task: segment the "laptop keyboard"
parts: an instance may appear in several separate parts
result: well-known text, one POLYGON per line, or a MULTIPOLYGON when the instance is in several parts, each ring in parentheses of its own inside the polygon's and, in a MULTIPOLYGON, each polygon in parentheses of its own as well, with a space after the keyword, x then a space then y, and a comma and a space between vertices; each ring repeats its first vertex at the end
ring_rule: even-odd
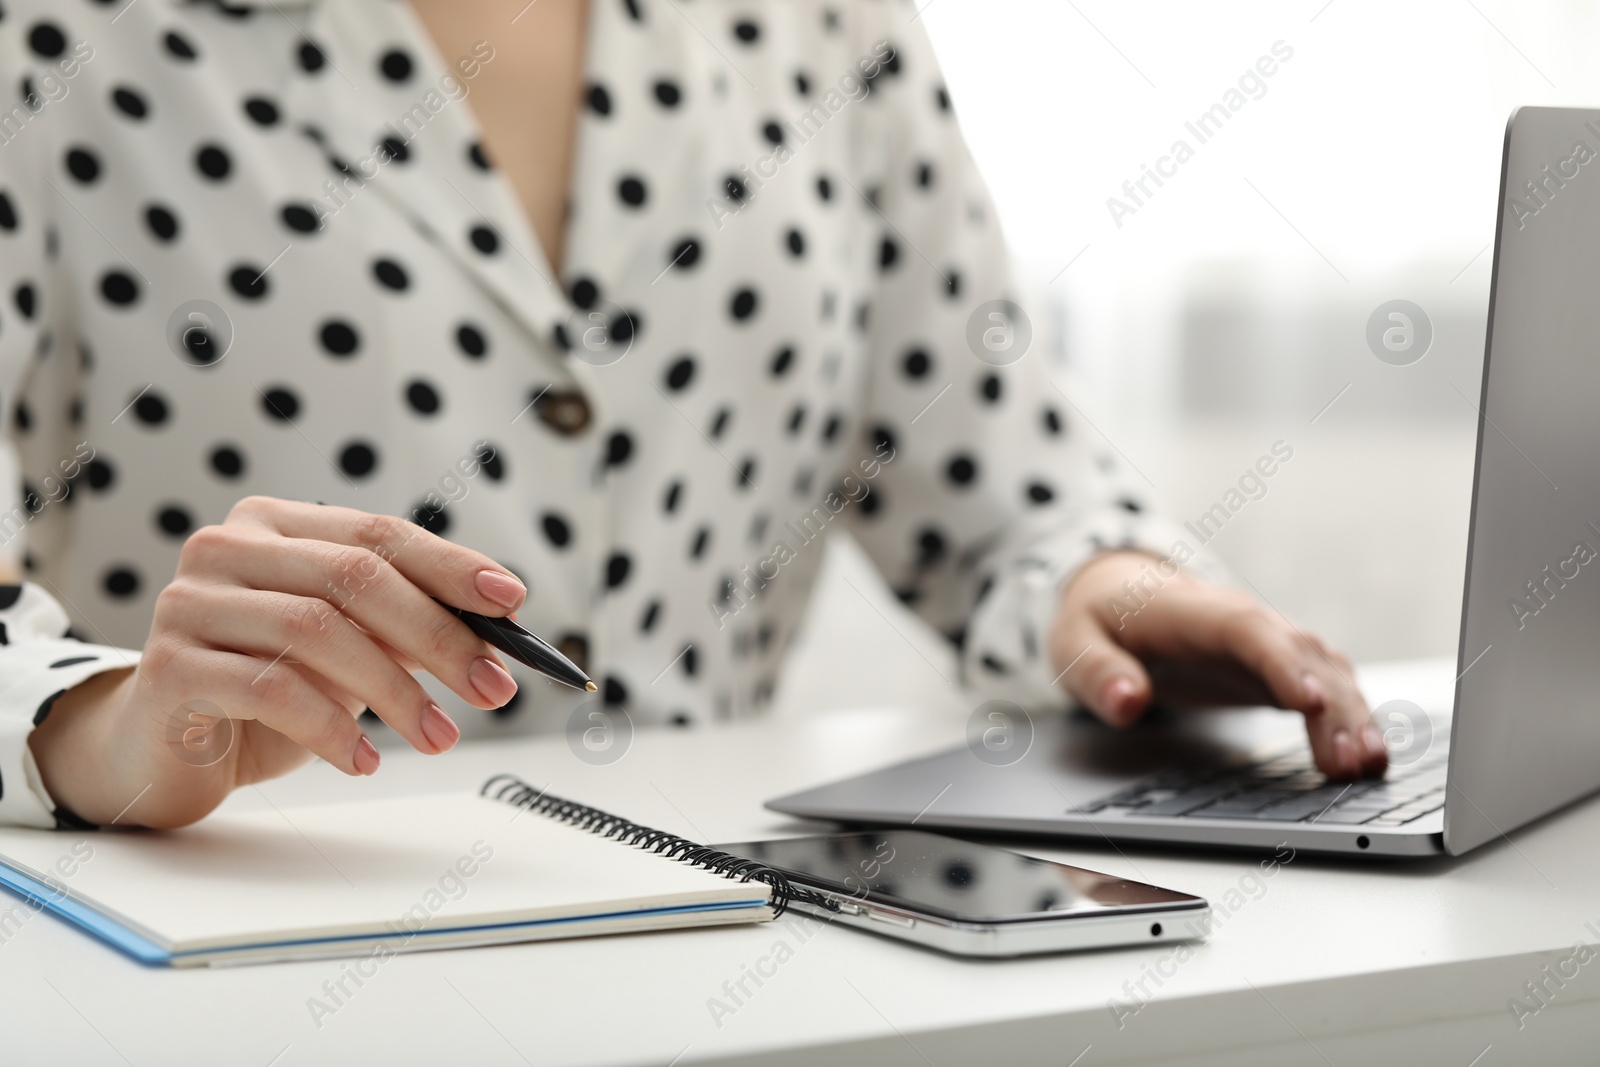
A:
POLYGON ((1077 807, 1084 814, 1104 813, 1138 817, 1182 817, 1396 828, 1444 807, 1448 747, 1440 740, 1417 763, 1390 768, 1385 778, 1343 782, 1330 781, 1317 771, 1305 751, 1278 756, 1247 767, 1224 770, 1170 772, 1148 778, 1114 794, 1077 807))

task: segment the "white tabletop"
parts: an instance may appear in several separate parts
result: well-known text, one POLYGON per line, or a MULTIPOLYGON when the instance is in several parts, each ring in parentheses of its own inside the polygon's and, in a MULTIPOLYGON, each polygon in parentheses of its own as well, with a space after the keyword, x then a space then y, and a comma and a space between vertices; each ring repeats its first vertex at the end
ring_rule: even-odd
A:
MULTIPOLYGON (((0 942, 0 1058, 4 1063, 293 1065, 314 1063, 681 1064, 728 1059, 762 1063, 965 1064, 998 1062, 1090 1066, 1109 1063, 1267 1064, 1384 1062, 1478 1064, 1592 1062, 1600 1024, 1600 958, 1562 959, 1600 936, 1600 805, 1591 800, 1462 858, 1383 864, 1298 857, 1264 879, 1253 855, 1011 842, 1026 851, 1207 896, 1221 917, 1213 937, 1179 964, 1167 945, 1002 962, 964 961, 840 927, 763 925, 409 955, 388 960, 331 1014, 315 1019, 308 1003, 349 966, 337 960, 187 972, 144 968, 44 914, 0 942), (784 940, 793 953, 730 1013, 713 1014, 711 998, 734 1005, 724 987, 784 940), (1108 999, 1129 1003, 1140 980, 1154 999, 1118 1024, 1108 999), (1539 1012, 1513 1015, 1513 996, 1539 1012), (1543 981, 1542 1003, 1523 986, 1543 981)), ((762 809, 763 799, 960 742, 962 718, 892 709, 866 709, 692 731, 641 731, 618 763, 592 767, 573 757, 563 738, 472 744, 437 759, 390 750, 376 778, 354 781, 320 764, 230 799, 229 805, 291 807, 330 799, 475 788, 491 773, 511 770, 564 795, 705 841, 800 833, 803 825, 762 809)), ((1436 703, 1449 692, 1451 664, 1429 662, 1363 671, 1368 695, 1436 703)))

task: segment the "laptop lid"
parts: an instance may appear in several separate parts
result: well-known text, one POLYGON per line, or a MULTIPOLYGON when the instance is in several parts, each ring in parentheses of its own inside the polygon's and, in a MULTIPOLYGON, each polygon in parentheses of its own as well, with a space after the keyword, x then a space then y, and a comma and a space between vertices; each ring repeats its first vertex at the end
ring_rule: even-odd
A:
POLYGON ((1600 111, 1525 106, 1512 114, 1506 133, 1481 393, 1460 388, 1480 409, 1444 830, 1446 851, 1458 855, 1600 788, 1600 370, 1600 111))

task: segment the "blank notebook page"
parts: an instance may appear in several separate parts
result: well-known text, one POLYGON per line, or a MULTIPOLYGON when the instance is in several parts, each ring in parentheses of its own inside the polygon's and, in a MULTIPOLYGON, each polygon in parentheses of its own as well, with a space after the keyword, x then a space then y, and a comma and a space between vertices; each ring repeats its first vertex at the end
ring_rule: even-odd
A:
POLYGON ((767 886, 728 878, 475 794, 445 794, 212 816, 191 827, 170 832, 108 831, 82 834, 0 829, 0 855, 66 888, 71 895, 154 940, 180 950, 390 931, 409 914, 405 929, 432 930, 681 906, 767 901, 767 886), (81 840, 94 850, 68 878, 52 869, 81 840))

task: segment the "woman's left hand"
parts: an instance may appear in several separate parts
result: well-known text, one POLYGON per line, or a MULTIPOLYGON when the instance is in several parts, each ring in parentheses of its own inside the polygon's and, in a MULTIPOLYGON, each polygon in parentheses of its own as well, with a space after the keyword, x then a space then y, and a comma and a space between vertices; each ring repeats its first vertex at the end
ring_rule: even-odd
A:
POLYGON ((1071 695, 1111 725, 1125 726, 1137 721, 1154 700, 1182 703, 1270 704, 1303 712, 1316 765, 1327 776, 1344 779, 1382 774, 1388 763, 1383 740, 1354 681, 1350 660, 1243 592, 1212 585, 1180 573, 1168 579, 1153 557, 1135 552, 1110 552, 1091 561, 1069 582, 1049 643, 1056 671, 1065 671, 1060 683, 1071 695))

